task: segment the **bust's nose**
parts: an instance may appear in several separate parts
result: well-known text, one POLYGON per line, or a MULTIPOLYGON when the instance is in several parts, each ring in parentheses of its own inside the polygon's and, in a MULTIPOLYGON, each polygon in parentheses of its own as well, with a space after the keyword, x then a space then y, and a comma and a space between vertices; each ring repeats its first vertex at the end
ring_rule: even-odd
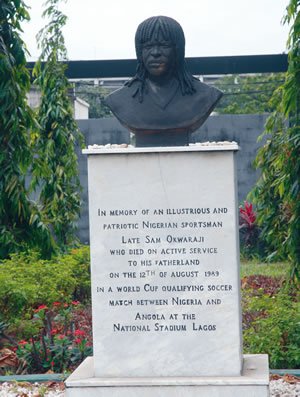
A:
POLYGON ((159 57, 161 54, 160 46, 156 45, 154 45, 151 50, 151 55, 154 57, 159 57))

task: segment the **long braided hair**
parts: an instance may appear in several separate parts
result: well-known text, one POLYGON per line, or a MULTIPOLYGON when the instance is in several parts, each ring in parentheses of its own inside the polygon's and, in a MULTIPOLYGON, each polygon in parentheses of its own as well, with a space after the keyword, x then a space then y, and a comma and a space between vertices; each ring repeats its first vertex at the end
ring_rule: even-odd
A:
POLYGON ((136 74, 126 85, 131 86, 135 82, 139 82, 138 86, 133 95, 134 97, 138 95, 139 102, 143 102, 143 98, 145 90, 145 84, 147 75, 147 71, 142 60, 142 54, 143 46, 145 43, 157 38, 161 34, 165 41, 169 41, 174 45, 176 57, 175 71, 175 75, 179 82, 182 95, 191 95, 196 91, 194 87, 193 81, 196 80, 188 70, 185 59, 185 38, 183 30, 179 23, 170 17, 162 16, 157 16, 146 19, 138 26, 135 37, 135 44, 137 59, 137 67, 136 74))

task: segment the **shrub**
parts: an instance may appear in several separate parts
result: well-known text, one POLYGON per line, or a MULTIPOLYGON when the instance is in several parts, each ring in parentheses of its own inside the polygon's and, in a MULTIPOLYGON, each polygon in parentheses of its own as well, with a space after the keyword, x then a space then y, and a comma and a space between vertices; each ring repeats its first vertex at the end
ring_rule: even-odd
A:
POLYGON ((90 295, 90 284, 88 246, 72 250, 69 254, 58 256, 50 260, 41 260, 37 253, 33 252, 17 254, 14 254, 10 260, 5 260, 0 263, 0 321, 12 323, 21 318, 25 320, 30 318, 33 308, 43 304, 50 305, 55 301, 66 302, 73 300, 79 300, 83 301, 89 299, 90 295))
POLYGON ((244 206, 240 206, 239 211, 239 225, 240 235, 241 249, 241 253, 244 257, 248 259, 259 258, 263 258, 265 255, 264 251, 265 249, 261 236, 260 228, 258 227, 256 218, 256 214, 251 203, 244 201, 244 206))
POLYGON ((50 370, 59 373, 72 370, 83 361, 85 357, 92 354, 92 333, 90 310, 84 310, 81 304, 77 301, 72 301, 70 305, 59 302, 55 302, 49 307, 45 305, 41 305, 34 311, 34 315, 30 320, 36 330, 27 340, 22 339, 15 348, 18 358, 23 362, 27 372, 34 373, 42 373, 50 370))
POLYGON ((249 289, 243 289, 243 322, 244 352, 254 354, 265 353, 269 354, 270 368, 299 368, 300 362, 300 305, 292 294, 287 294, 285 290, 281 289, 279 293, 274 295, 274 288, 270 288, 267 286, 255 290, 249 289))

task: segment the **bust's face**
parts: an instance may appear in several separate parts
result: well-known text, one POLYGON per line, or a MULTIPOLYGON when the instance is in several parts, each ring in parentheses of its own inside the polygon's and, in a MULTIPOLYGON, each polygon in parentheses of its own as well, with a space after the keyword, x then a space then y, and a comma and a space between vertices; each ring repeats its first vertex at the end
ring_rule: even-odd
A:
POLYGON ((175 64, 175 50, 173 44, 170 42, 165 40, 159 35, 157 39, 146 42, 143 46, 142 53, 142 60, 146 69, 150 76, 158 77, 162 77, 172 71, 175 64))

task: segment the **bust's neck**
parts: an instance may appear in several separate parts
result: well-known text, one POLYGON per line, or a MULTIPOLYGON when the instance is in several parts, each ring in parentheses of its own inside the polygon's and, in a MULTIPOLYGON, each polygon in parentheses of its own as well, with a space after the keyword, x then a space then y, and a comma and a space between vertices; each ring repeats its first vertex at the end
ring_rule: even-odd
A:
POLYGON ((149 78, 147 79, 148 85, 152 90, 153 91, 157 93, 159 92, 163 92, 170 89, 170 88, 174 86, 177 81, 175 77, 171 76, 171 77, 166 80, 167 79, 163 79, 162 81, 155 79, 149 78))

